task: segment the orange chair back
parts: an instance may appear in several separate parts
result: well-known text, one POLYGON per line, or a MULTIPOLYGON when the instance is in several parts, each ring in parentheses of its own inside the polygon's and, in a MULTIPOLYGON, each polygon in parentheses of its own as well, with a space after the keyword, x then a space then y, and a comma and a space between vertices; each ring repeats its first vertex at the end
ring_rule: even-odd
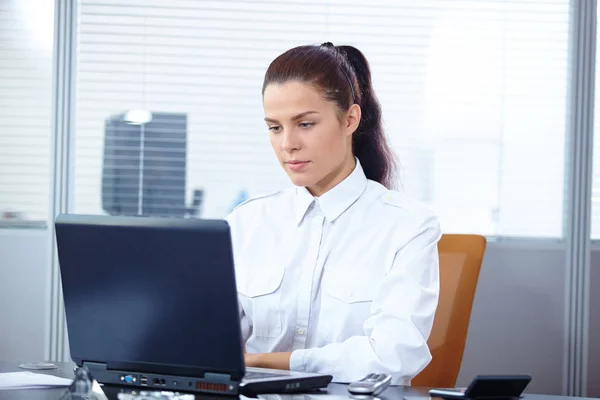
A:
POLYGON ((415 386, 436 387, 455 387, 462 361, 472 307, 482 262, 487 242, 485 237, 478 235, 444 234, 438 244, 440 272, 440 291, 438 307, 435 314, 432 330, 428 343, 432 356, 432 360, 425 369, 412 380, 411 385, 415 386))

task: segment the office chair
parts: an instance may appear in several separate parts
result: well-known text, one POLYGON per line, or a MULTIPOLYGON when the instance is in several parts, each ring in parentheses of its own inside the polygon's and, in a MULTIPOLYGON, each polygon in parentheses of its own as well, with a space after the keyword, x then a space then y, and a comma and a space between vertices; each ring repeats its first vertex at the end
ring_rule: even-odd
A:
POLYGON ((440 291, 438 307, 435 314, 432 330, 428 343, 432 355, 432 359, 428 366, 412 380, 411 385, 416 386, 454 388, 458 376, 462 360, 478 278, 487 242, 485 237, 477 235, 444 234, 438 244, 440 271, 440 291))

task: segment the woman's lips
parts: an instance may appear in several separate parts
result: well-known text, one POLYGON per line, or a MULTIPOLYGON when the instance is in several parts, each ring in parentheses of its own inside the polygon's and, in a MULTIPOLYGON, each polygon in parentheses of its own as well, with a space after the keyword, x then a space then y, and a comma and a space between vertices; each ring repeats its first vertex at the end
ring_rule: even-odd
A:
POLYGON ((294 171, 299 171, 305 168, 309 163, 309 161, 288 161, 286 162, 289 168, 294 171))

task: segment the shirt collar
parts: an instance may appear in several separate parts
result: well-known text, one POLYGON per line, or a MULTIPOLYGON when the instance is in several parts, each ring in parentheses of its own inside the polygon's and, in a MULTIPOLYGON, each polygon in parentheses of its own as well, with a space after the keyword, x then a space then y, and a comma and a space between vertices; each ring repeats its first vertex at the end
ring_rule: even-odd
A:
POLYGON ((360 163, 357 158, 355 168, 351 174, 341 182, 321 196, 317 198, 310 194, 306 187, 298 187, 296 191, 296 223, 299 225, 313 201, 317 201, 321 210, 328 221, 332 222, 337 218, 357 200, 364 191, 367 185, 367 179, 360 163))

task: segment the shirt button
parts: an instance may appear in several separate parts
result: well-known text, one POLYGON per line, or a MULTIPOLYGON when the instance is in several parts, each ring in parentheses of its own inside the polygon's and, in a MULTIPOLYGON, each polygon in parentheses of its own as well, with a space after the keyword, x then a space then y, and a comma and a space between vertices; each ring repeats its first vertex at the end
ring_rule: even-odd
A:
POLYGON ((300 335, 303 335, 304 334, 304 330, 302 328, 298 328, 300 329, 297 329, 297 333, 300 335))
POLYGON ((352 297, 353 293, 352 291, 348 291, 347 293, 347 297, 352 297))

